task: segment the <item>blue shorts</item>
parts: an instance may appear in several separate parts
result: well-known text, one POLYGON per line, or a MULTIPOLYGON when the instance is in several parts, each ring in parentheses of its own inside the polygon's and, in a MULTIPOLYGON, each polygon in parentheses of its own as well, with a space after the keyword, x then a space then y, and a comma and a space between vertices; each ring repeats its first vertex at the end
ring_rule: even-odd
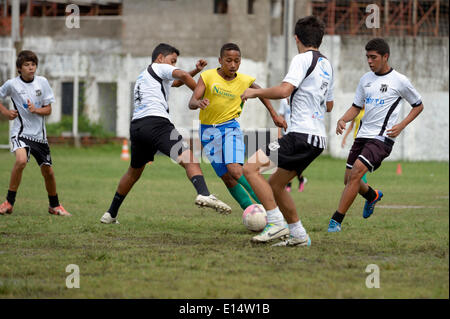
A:
POLYGON ((218 125, 207 125, 201 124, 200 129, 200 139, 203 147, 203 151, 211 163, 216 173, 219 177, 223 176, 228 170, 226 166, 228 164, 235 163, 244 164, 245 150, 244 137, 239 124, 235 119, 218 125))

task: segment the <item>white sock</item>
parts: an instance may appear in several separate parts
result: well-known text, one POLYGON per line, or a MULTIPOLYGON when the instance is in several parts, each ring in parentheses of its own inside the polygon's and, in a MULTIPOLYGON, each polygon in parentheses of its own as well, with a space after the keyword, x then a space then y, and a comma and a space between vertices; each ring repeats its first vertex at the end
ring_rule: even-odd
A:
POLYGON ((300 220, 297 222, 292 224, 288 224, 290 235, 297 238, 305 238, 306 236, 306 231, 302 224, 300 220))
POLYGON ((269 210, 265 213, 267 213, 267 219, 268 223, 274 224, 280 226, 286 225, 285 224, 284 218, 283 216, 277 205, 277 207, 275 209, 269 210))

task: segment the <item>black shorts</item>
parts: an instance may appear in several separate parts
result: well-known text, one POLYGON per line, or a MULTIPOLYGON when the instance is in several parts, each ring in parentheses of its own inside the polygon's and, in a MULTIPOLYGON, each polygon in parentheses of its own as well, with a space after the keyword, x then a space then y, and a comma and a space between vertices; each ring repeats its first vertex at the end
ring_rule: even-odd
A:
POLYGON ((158 150, 159 151, 175 160, 177 159, 180 154, 189 148, 188 144, 184 142, 182 137, 171 122, 166 118, 154 116, 149 116, 132 121, 130 127, 131 153, 131 167, 136 168, 141 168, 149 162, 154 160, 154 156, 158 150))
POLYGON ((52 161, 50 151, 48 143, 44 143, 33 141, 29 139, 23 137, 19 137, 17 141, 16 137, 12 139, 13 146, 13 150, 20 148, 25 148, 27 151, 27 158, 28 156, 27 162, 30 158, 30 153, 34 157, 39 166, 45 165, 52 166, 52 161))
POLYGON ((265 148, 265 152, 272 162, 276 163, 278 167, 291 171, 296 171, 299 176, 313 161, 316 158, 323 152, 323 148, 319 148, 307 143, 308 138, 308 134, 294 132, 290 132, 275 142, 268 144, 265 148))
POLYGON ((370 172, 372 172, 379 168, 383 160, 389 156, 392 150, 394 142, 390 140, 382 141, 377 139, 369 138, 357 138, 354 142, 349 153, 346 166, 347 169, 352 169, 354 163, 358 159, 367 167, 370 172))

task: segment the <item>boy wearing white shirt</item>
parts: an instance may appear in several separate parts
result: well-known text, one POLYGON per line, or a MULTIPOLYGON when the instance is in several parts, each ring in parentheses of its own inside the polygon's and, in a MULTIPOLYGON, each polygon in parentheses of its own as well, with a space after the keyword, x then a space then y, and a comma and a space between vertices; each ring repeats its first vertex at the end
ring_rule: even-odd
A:
POLYGON ((280 85, 265 89, 247 89, 242 96, 243 101, 249 98, 285 99, 290 96, 290 101, 292 112, 289 133, 277 141, 270 143, 265 150, 260 149, 248 160, 244 167, 244 174, 260 200, 267 211, 268 223, 265 229, 258 235, 251 239, 255 242, 267 242, 290 235, 288 239, 274 245, 277 246, 308 246, 312 243, 298 216, 294 201, 285 188, 288 182, 303 172, 315 158, 320 155, 326 146, 327 140, 324 118, 325 112, 330 112, 333 106, 333 81, 334 76, 331 64, 318 50, 323 38, 325 27, 321 21, 312 15, 298 20, 295 29, 295 38, 299 54, 293 58, 288 73, 280 85), (267 182, 260 173, 260 168, 269 167, 276 162, 278 167, 267 182), (288 224, 286 228, 283 216, 288 224))
POLYGON ((154 50, 152 54, 152 63, 138 76, 134 90, 134 101, 135 107, 130 127, 131 153, 131 162, 128 170, 121 179, 109 209, 99 220, 104 224, 118 224, 117 217, 119 208, 128 193, 140 177, 147 163, 154 160, 154 155, 159 151, 171 158, 184 168, 188 177, 193 184, 197 192, 195 205, 209 207, 223 214, 231 213, 231 208, 210 193, 205 182, 200 166, 180 134, 170 120, 168 100, 171 87, 176 87, 186 84, 192 91, 197 84, 192 77, 203 69, 207 62, 203 60, 199 60, 196 65, 196 69, 189 73, 175 67, 179 53, 177 49, 167 44, 161 43, 154 50))
POLYGON ((399 73, 389 66, 388 60, 390 55, 389 46, 384 39, 376 38, 369 41, 366 45, 366 56, 371 72, 366 73, 360 80, 357 88, 353 105, 347 111, 337 122, 336 133, 341 134, 346 127, 346 123, 351 122, 359 113, 364 106, 365 110, 358 133, 348 156, 344 181, 345 187, 340 200, 338 208, 330 220, 328 232, 341 232, 341 225, 346 213, 352 204, 358 193, 366 199, 362 217, 367 218, 372 215, 376 203, 381 200, 383 193, 379 190, 373 190, 368 184, 364 183, 361 179, 367 171, 373 172, 381 165, 382 161, 390 155, 396 138, 404 128, 420 114, 424 108, 420 96, 407 77, 399 73), (397 122, 400 111, 400 102, 403 97, 412 107, 410 112, 405 119, 398 123, 397 122))
POLYGON ((27 164, 31 154, 35 158, 41 169, 49 199, 49 205, 48 212, 54 215, 71 216, 59 202, 50 152, 46 134, 45 117, 51 114, 51 103, 55 102, 53 92, 46 78, 35 74, 38 64, 38 59, 35 53, 25 49, 19 53, 16 61, 16 65, 19 76, 9 80, 0 87, 0 100, 10 96, 14 106, 14 110, 10 110, 0 103, 0 113, 10 120, 14 120, 10 134, 10 140, 12 144, 11 152, 15 153, 16 160, 11 173, 10 182, 6 201, 0 205, 0 215, 12 213, 17 191, 21 181, 23 171, 27 164))

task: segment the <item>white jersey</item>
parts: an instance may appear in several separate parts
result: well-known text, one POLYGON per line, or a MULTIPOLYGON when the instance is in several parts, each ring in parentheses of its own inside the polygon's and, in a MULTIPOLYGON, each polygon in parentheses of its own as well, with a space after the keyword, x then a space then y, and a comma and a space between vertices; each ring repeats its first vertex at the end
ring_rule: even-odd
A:
POLYGON ((355 96, 353 106, 361 108, 365 105, 365 113, 361 121, 360 128, 356 138, 376 138, 383 141, 387 138, 393 140, 396 138, 387 137, 387 130, 396 124, 400 110, 400 101, 403 98, 414 107, 422 104, 421 97, 412 85, 407 77, 391 69, 387 74, 379 75, 373 72, 369 72, 362 76, 358 85, 355 96))
POLYGON ((291 127, 289 131, 308 134, 313 136, 313 141, 316 136, 320 138, 319 144, 317 144, 317 137, 314 145, 322 148, 326 148, 326 131, 324 119, 326 111, 326 101, 333 101, 334 76, 331 64, 319 51, 312 50, 296 55, 291 62, 288 73, 285 77, 283 81, 291 84, 296 88, 292 94, 290 102, 291 106, 291 127))
POLYGON ((37 109, 55 102, 53 92, 46 78, 41 76, 34 76, 33 80, 29 82, 25 82, 20 76, 6 81, 0 88, 0 99, 11 97, 15 109, 19 114, 14 120, 10 134, 10 139, 17 139, 23 137, 38 142, 43 143, 47 142, 45 123, 44 116, 32 113, 28 109, 27 99, 34 104, 37 109))
POLYGON ((164 117, 170 120, 168 100, 169 96, 169 91, 174 80, 172 73, 176 68, 169 64, 164 64, 152 63, 147 69, 142 72, 137 79, 134 89, 134 110, 132 120, 150 116, 164 117))
POLYGON ((287 126, 287 130, 281 129, 282 135, 286 135, 290 130, 291 122, 291 109, 287 99, 282 99, 280 102, 280 107, 278 113, 283 116, 286 122, 287 126))

